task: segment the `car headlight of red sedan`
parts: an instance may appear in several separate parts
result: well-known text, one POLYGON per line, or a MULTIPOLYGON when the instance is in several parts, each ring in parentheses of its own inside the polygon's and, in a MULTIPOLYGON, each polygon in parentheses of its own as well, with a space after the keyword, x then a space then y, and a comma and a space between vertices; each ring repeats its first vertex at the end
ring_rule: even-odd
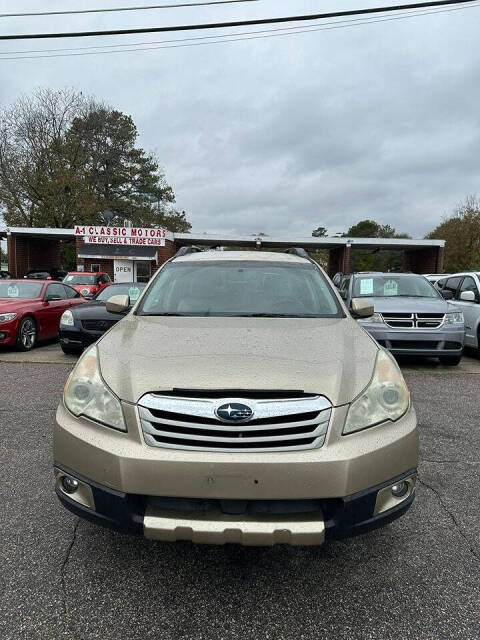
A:
POLYGON ((16 313, 3 313, 5 314, 0 314, 0 323, 1 323, 9 322, 16 318, 18 314, 16 313))

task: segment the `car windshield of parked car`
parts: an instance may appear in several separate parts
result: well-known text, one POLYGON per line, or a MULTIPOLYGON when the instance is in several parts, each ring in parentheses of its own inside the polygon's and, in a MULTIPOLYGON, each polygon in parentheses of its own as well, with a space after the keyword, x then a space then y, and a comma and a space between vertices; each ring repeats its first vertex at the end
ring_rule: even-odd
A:
POLYGON ((64 278, 63 282, 72 286, 79 285, 95 285, 96 281, 94 275, 68 275, 64 278))
POLYGON ((114 284, 104 288, 94 299, 98 301, 106 301, 114 295, 128 295, 131 303, 137 302, 136 301, 145 287, 147 283, 122 283, 120 284, 114 284))
POLYGON ((438 298, 440 295, 429 281, 422 276, 402 275, 391 275, 386 274, 378 275, 370 275, 355 276, 353 286, 352 297, 407 297, 438 298))
POLYGON ((328 283, 318 268, 311 264, 256 261, 215 261, 205 261, 170 263, 164 267, 147 292, 137 313, 142 315, 229 316, 312 317, 343 317, 343 312, 328 283))
POLYGON ((7 281, 3 282, 0 282, 0 298, 7 299, 30 299, 39 298, 42 290, 43 284, 40 284, 28 282, 7 281))

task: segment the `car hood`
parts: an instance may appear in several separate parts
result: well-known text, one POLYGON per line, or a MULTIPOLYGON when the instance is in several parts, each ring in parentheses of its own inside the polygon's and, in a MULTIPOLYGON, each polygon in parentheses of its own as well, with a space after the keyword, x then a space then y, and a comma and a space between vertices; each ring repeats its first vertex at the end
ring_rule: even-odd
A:
POLYGON ((92 300, 80 305, 73 310, 72 311, 75 318, 82 320, 86 319, 93 320, 100 319, 105 320, 105 319, 118 321, 125 317, 121 314, 116 313, 111 313, 107 311, 105 302, 92 300))
POLYGON ((402 313, 444 313, 457 310, 452 304, 441 298, 399 297, 391 296, 393 297, 373 297, 374 307, 375 312, 384 313, 393 313, 397 312, 402 313))
POLYGON ((318 319, 260 318, 148 317, 129 314, 98 342, 101 372, 107 384, 123 400, 135 403, 146 393, 176 389, 231 390, 293 390, 324 395, 336 406, 351 402, 368 384, 372 376, 378 346, 352 318, 318 319))

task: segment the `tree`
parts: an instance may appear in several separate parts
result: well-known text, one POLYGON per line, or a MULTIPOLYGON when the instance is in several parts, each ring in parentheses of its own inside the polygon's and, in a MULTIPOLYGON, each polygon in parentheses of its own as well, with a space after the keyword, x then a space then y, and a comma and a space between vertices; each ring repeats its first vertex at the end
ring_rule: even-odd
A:
POLYGON ((442 239, 446 240, 444 263, 446 271, 454 272, 480 268, 480 200, 475 196, 468 196, 464 202, 457 207, 453 215, 447 218, 426 237, 432 239, 442 239))
POLYGON ((10 225, 68 227, 78 224, 103 224, 102 211, 111 210, 115 215, 113 223, 122 224, 126 218, 138 226, 165 226, 173 231, 187 231, 191 228, 184 212, 179 212, 172 207, 175 197, 172 188, 168 185, 155 157, 136 146, 138 133, 131 117, 84 96, 80 92, 41 90, 29 98, 24 98, 3 114, 0 130, 0 204, 5 210, 5 221, 10 225))
POLYGON ((89 102, 80 94, 72 91, 56 92, 43 89, 30 98, 22 98, 10 109, 0 115, 0 205, 4 210, 4 217, 7 224, 21 226, 72 226, 73 218, 82 214, 90 213, 93 205, 88 188, 65 143, 65 137, 74 117, 89 107, 89 102))
MULTIPOLYGON (((353 271, 368 271, 372 270, 381 271, 399 271, 402 267, 403 257, 400 251, 373 250, 375 251, 360 250, 352 252, 351 265, 353 271)), ((389 225, 381 225, 373 220, 365 219, 349 228, 343 237, 382 238, 409 238, 409 235, 404 233, 397 233, 396 230, 389 225)))

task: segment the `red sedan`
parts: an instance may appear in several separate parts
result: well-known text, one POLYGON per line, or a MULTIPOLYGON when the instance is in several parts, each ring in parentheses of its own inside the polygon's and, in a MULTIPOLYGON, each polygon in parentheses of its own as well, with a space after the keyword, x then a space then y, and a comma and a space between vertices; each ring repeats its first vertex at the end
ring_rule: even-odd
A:
POLYGON ((58 337, 60 317, 66 309, 85 303, 85 299, 71 287, 61 283, 49 281, 29 280, 0 280, 0 346, 16 346, 23 351, 27 351, 33 348, 39 340, 58 337))
POLYGON ((110 276, 105 272, 68 272, 68 273, 63 280, 63 283, 67 284, 75 289, 83 296, 90 298, 107 286, 111 284, 110 276))

